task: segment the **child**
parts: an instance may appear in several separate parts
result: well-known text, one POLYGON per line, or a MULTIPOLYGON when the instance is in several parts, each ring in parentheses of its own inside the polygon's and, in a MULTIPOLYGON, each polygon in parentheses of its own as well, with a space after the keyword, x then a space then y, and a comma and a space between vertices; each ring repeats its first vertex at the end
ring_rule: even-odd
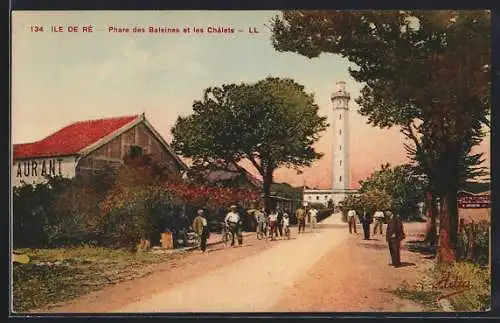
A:
POLYGON ((286 238, 289 239, 290 239, 290 229, 289 224, 290 226, 289 217, 288 213, 285 212, 283 216, 283 230, 286 238))
POLYGON ((263 239, 265 236, 265 224, 266 220, 265 216, 264 209, 260 210, 256 210, 255 213, 255 217, 257 224, 257 239, 263 239))
POLYGON ((276 240, 277 219, 277 217, 278 215, 275 210, 272 210, 268 216, 269 229, 269 233, 271 238, 271 240, 276 240))

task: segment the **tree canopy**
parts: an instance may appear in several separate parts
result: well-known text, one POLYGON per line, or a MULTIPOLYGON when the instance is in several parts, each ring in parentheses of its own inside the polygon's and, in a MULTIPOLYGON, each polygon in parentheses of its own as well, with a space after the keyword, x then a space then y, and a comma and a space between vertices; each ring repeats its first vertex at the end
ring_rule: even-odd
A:
POLYGON ((193 114, 186 117, 179 117, 172 130, 173 138, 172 145, 178 154, 198 160, 220 159, 236 163, 243 159, 249 160, 262 176, 265 196, 269 197, 274 170, 280 167, 291 167, 299 171, 301 166, 308 166, 323 154, 317 152, 312 145, 319 139, 319 135, 328 125, 325 117, 318 115, 318 106, 314 102, 314 95, 306 92, 303 86, 290 79, 269 77, 253 84, 240 83, 208 88, 204 91, 202 99, 193 103, 193 114))
POLYGON ((360 181, 361 188, 359 192, 363 193, 375 190, 386 192, 391 198, 391 204, 389 208, 394 212, 400 214, 402 218, 408 219, 415 218, 418 214, 419 203, 423 201, 424 197, 424 184, 422 180, 411 165, 398 165, 392 168, 389 164, 381 165, 381 169, 374 172, 365 180, 360 181))
POLYGON ((440 218, 441 228, 440 243, 446 252, 445 258, 452 260, 456 241, 455 236, 457 220, 456 193, 464 178, 472 176, 470 167, 481 163, 481 156, 470 155, 471 149, 480 142, 484 135, 483 126, 489 124, 490 94, 491 24, 489 11, 407 11, 396 10, 392 11, 287 11, 272 20, 273 35, 272 42, 276 50, 295 52, 310 58, 316 57, 323 53, 332 53, 341 55, 357 66, 348 70, 355 80, 364 84, 361 95, 356 101, 360 107, 359 113, 368 118, 368 123, 381 128, 398 126, 411 142, 405 147, 416 159, 429 182, 429 188, 442 198, 440 218))

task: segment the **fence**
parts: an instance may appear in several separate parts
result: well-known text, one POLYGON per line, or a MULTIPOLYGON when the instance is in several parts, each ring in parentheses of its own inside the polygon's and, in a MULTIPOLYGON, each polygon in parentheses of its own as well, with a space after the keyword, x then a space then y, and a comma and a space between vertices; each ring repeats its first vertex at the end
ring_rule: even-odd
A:
POLYGON ((461 219, 459 228, 457 252, 458 259, 473 262, 485 266, 490 265, 490 240, 491 224, 487 222, 478 222, 472 221, 467 224, 461 219))

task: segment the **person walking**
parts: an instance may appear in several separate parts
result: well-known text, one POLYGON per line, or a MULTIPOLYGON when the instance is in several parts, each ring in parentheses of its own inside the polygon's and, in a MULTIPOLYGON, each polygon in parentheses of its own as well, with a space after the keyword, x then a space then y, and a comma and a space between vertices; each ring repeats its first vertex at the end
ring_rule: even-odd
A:
POLYGON ((305 229, 305 215, 306 217, 305 210, 301 207, 299 207, 296 211, 296 216, 298 223, 298 234, 302 233, 300 232, 304 233, 305 229))
POLYGON ((279 237, 282 238, 283 234, 283 214, 279 208, 278 207, 276 211, 277 215, 277 236, 279 233, 279 237))
POLYGON ((193 226, 192 224, 193 229, 195 232, 200 238, 200 250, 205 253, 207 245, 207 240, 209 236, 208 223, 203 210, 199 209, 197 212, 197 215, 193 221, 193 226))
POLYGON ((354 231, 355 234, 357 234, 356 217, 356 211, 353 209, 352 209, 348 211, 347 215, 347 219, 349 227, 349 232, 351 235, 354 231))
POLYGON ((235 205, 231 205, 230 210, 230 211, 226 216, 224 221, 228 227, 231 234, 231 246, 235 247, 235 239, 236 237, 238 241, 238 245, 242 246, 243 242, 241 231, 241 219, 239 214, 237 211, 237 206, 235 205))
POLYGON ((264 238, 264 234, 266 218, 265 217, 264 209, 260 210, 258 209, 256 210, 255 210, 254 214, 257 225, 256 229, 257 237, 259 240, 264 238))
POLYGON ((271 210, 271 211, 269 214, 268 219, 270 234, 271 240, 276 240, 277 232, 277 221, 278 215, 276 211, 275 210, 271 210))
POLYGON ((363 210, 363 213, 361 219, 360 217, 360 222, 361 222, 364 234, 364 240, 369 240, 370 238, 370 225, 372 222, 372 220, 371 211, 367 211, 363 210))
POLYGON ((312 207, 309 213, 310 213, 310 217, 311 229, 312 232, 316 232, 317 220, 318 210, 314 207, 312 207))
POLYGON ((375 222, 373 234, 375 236, 377 233, 377 227, 381 236, 383 233, 383 225, 384 219, 385 217, 383 212, 379 210, 374 213, 374 220, 375 222))
POLYGON ((401 241, 405 239, 405 234, 403 224, 398 214, 396 215, 390 214, 391 218, 390 218, 387 226, 386 235, 386 241, 387 241, 391 258, 392 264, 395 267, 400 267, 401 265, 400 255, 401 241))
POLYGON ((283 228, 284 234, 287 239, 289 239, 291 238, 290 231, 290 225, 289 216, 287 212, 285 212, 283 216, 283 228))

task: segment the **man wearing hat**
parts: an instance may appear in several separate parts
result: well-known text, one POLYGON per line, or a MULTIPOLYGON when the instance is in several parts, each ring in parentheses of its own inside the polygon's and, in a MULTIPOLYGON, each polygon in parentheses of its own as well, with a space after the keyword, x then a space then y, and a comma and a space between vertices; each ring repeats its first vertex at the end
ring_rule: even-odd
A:
POLYGON ((231 205, 230 210, 230 211, 226 216, 224 221, 229 228, 232 238, 231 246, 235 246, 235 237, 237 237, 239 246, 240 245, 242 245, 243 241, 240 226, 241 223, 240 216, 237 211, 237 206, 235 205, 231 205))
POLYGON ((405 235, 403 223, 400 218, 399 214, 394 215, 392 212, 388 214, 390 218, 387 226, 386 235, 386 240, 388 245, 393 267, 400 267, 401 265, 400 255, 401 241, 405 239, 405 235))
POLYGON ((200 248, 202 252, 205 252, 209 233, 207 220, 204 215, 204 211, 200 208, 197 212, 197 218, 196 216, 193 222, 193 229, 200 238, 200 248))

